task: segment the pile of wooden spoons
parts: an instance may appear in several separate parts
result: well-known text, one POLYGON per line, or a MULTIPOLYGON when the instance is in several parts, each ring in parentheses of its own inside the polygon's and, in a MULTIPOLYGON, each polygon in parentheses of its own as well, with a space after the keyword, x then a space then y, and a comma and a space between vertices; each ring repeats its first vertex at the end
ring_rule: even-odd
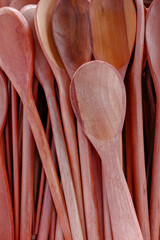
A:
POLYGON ((160 0, 147 1, 137 0, 74 0, 0 0, 0 140, 0 239, 7 240, 140 240, 159 240, 160 236, 159 184, 160 180, 160 115, 159 98, 160 94, 159 47, 160 32, 159 28, 160 18, 160 0))

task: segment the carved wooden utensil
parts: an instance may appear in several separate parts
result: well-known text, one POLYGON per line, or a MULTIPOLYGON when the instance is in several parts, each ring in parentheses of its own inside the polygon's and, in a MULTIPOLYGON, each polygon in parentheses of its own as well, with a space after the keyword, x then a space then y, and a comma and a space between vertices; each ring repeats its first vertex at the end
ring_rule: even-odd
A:
MULTIPOLYGON (((71 170, 73 178, 73 181, 76 193, 77 201, 79 209, 80 217, 82 225, 77 228, 76 229, 72 223, 71 226, 73 237, 77 234, 76 232, 81 230, 79 229, 83 227, 83 219, 81 213, 83 211, 82 192, 80 172, 78 151, 77 144, 77 140, 75 124, 74 117, 69 97, 69 91, 70 79, 67 73, 56 46, 53 39, 52 34, 51 23, 53 12, 56 6, 57 1, 49 0, 46 2, 45 0, 41 0, 38 5, 36 10, 35 19, 35 25, 38 38, 39 42, 46 57, 55 76, 58 86, 62 119, 67 146, 70 162, 71 170)), ((81 234, 83 236, 83 229, 81 234)))
MULTIPOLYGON (((0 211, 1 215, 0 222, 0 236, 5 240, 14 240, 14 227, 13 212, 11 198, 7 173, 6 170, 5 161, 3 156, 1 144, 0 145, 0 211)), ((1 71, 0 72, 0 122, 0 139, 1 139, 3 131, 7 116, 8 104, 8 92, 7 85, 5 77, 1 71)))
POLYGON ((159 170, 160 166, 160 149, 159 145, 160 141, 160 73, 159 62, 160 56, 159 45, 160 33, 159 29, 160 21, 160 1, 156 0, 150 5, 148 12, 146 23, 146 38, 147 52, 148 60, 152 76, 156 94, 156 123, 155 127, 154 150, 153 154, 152 175, 151 182, 150 205, 150 219, 151 235, 151 239, 154 240, 160 239, 159 238, 160 231, 159 226, 160 226, 159 211, 157 211, 159 207, 159 201, 160 187, 159 189, 160 174, 159 170))
MULTIPOLYGON (((52 129, 53 134, 54 138, 57 157, 59 164, 60 171, 64 194, 67 207, 70 224, 74 226, 74 230, 78 233, 78 229, 81 224, 79 216, 79 211, 74 187, 72 178, 72 174, 70 168, 69 159, 66 144, 62 127, 61 120, 56 99, 54 87, 54 78, 53 74, 45 57, 39 44, 36 34, 34 26, 34 16, 36 5, 28 5, 22 9, 23 14, 29 23, 31 28, 34 39, 35 53, 34 63, 34 67, 35 73, 43 88, 45 93, 49 110, 52 129)), ((73 227, 71 228, 73 231, 73 227)), ((79 235, 81 234, 79 231, 79 235)), ((81 196, 82 199, 82 193, 81 196)))
POLYGON ((131 55, 134 47, 136 32, 136 11, 135 6, 133 0, 122 0, 116 1, 110 0, 104 1, 106 0, 92 0, 90 3, 89 12, 89 16, 91 28, 91 38, 92 42, 93 52, 95 59, 99 59, 107 62, 111 64, 118 69, 122 76, 122 80, 124 78, 131 55))
POLYGON ((5 7, 0 9, 0 39, 1 37, 0 46, 0 65, 3 69, 11 81, 19 95, 22 101, 30 124, 37 146, 43 165, 48 181, 54 201, 55 205, 62 227, 66 239, 72 239, 69 225, 65 202, 55 167, 52 158, 51 153, 44 130, 33 98, 32 89, 33 65, 33 45, 31 32, 28 24, 25 18, 16 9, 5 7), (5 40, 9 38, 9 42, 5 40), (14 57, 14 61, 12 61, 13 55, 14 57))
POLYGON ((31 4, 36 4, 40 1, 38 0, 20 0, 22 1, 16 0, 12 0, 12 1, 9 6, 17 9, 18 10, 19 10, 26 5, 31 4))
POLYGON ((81 66, 74 75, 71 84, 70 92, 72 105, 75 113, 85 133, 88 137, 101 157, 104 174, 105 184, 105 188, 107 192, 107 197, 112 227, 113 239, 118 240, 122 239, 126 240, 130 239, 131 240, 143 239, 133 205, 125 179, 118 159, 119 139, 121 133, 124 120, 126 105, 125 90, 122 79, 117 71, 110 65, 101 61, 93 61, 81 66))
MULTIPOLYGON (((86 0, 76 1, 75 2, 71 1, 59 0, 57 4, 56 8, 54 9, 52 21, 52 31, 55 43, 57 47, 59 53, 67 71, 72 80, 73 75, 79 66, 91 60, 91 46, 89 33, 88 12, 88 8, 89 4, 86 0)), ((98 211, 98 203, 96 197, 95 187, 95 183, 93 179, 93 167, 92 165, 93 161, 91 153, 91 146, 88 140, 84 134, 78 121, 77 126, 78 137, 80 160, 81 170, 81 174, 83 190, 84 205, 86 225, 87 235, 88 240, 93 239, 102 239, 102 225, 100 222, 98 211)), ((84 218, 82 210, 80 215, 84 218)))

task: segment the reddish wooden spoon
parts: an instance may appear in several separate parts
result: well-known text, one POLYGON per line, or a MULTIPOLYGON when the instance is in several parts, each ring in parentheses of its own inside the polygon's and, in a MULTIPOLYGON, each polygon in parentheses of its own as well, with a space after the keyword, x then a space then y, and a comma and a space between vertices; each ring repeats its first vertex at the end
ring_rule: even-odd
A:
POLYGON ((21 98, 32 130, 43 165, 48 181, 54 201, 55 205, 62 227, 66 239, 72 239, 71 235, 66 207, 62 191, 61 190, 60 184, 52 158, 51 153, 44 130, 36 108, 32 93, 33 62, 33 46, 31 32, 28 24, 25 18, 15 9, 5 7, 0 9, 0 39, 1 37, 0 46, 0 64, 3 69, 11 81, 21 98), (16 58, 12 61, 13 56, 16 58), (9 38, 9 42, 5 41, 9 38))
POLYGON ((125 75, 130 58, 134 47, 136 32, 136 11, 135 6, 133 0, 121 0, 117 1, 113 0, 92 0, 90 3, 89 13, 89 17, 91 26, 91 36, 93 51, 95 58, 105 61, 111 64, 120 71, 123 79, 125 75))
POLYGON ((155 127, 154 150, 153 154, 152 175, 151 182, 150 205, 150 218, 151 236, 151 240, 155 240, 159 239, 160 231, 160 222, 159 213, 158 208, 159 210, 160 190, 159 186, 160 176, 159 168, 160 166, 160 149, 159 145, 160 141, 160 89, 160 78, 159 61, 160 57, 159 46, 160 33, 159 29, 160 21, 160 1, 156 0, 150 5, 148 12, 146 23, 146 38, 147 52, 148 60, 153 80, 155 88, 156 96, 156 123, 155 127))
MULTIPOLYGON (((2 147, 0 143, 0 211, 1 215, 0 222, 0 235, 3 240, 14 240, 14 227, 13 212, 11 198, 7 173, 6 170, 5 162, 2 151, 2 147)), ((0 119, 0 139, 1 139, 3 131, 7 116, 8 104, 8 93, 6 80, 4 76, 0 70, 0 114, 1 112, 0 119)))
MULTIPOLYGON (((88 62, 91 58, 91 46, 89 34, 88 13, 88 8, 89 4, 86 0, 76 1, 75 2, 71 1, 60 0, 54 10, 52 21, 52 31, 57 48, 69 75, 71 79, 76 70, 84 63, 88 62)), ((98 239, 102 239, 102 225, 99 220, 98 207, 98 203, 96 197, 95 187, 95 183, 93 177, 93 168, 92 164, 93 162, 91 152, 91 145, 90 143, 82 131, 79 121, 77 128, 78 136, 79 150, 80 158, 81 174, 83 190, 84 204, 85 215, 87 235, 87 240, 98 239)), ((83 213, 81 210, 81 218, 83 217, 83 213)))
MULTIPOLYGON (((83 228, 83 219, 81 213, 83 210, 82 194, 80 173, 79 162, 78 150, 77 145, 77 138, 76 134, 75 121, 69 98, 69 88, 70 80, 56 47, 52 36, 52 32, 51 25, 52 15, 56 5, 57 1, 49 0, 46 2, 45 0, 41 0, 37 7, 35 18, 35 25, 38 38, 41 46, 55 76, 58 86, 62 119, 64 130, 67 146, 70 162, 71 170, 73 178, 73 181, 76 193, 77 201, 79 209, 81 224, 83 228)), ((75 220, 71 217, 71 227, 73 238, 77 235, 76 231, 80 231, 81 225, 77 228, 74 227, 75 220)), ((83 229, 81 233, 83 234, 83 229)))
POLYGON ((107 192, 107 196, 113 236, 114 240, 121 239, 126 240, 130 239, 131 240, 143 239, 128 188, 119 162, 118 155, 119 139, 122 129, 125 113, 125 89, 121 78, 117 71, 110 65, 101 61, 93 61, 81 66, 76 72, 73 77, 73 80, 71 84, 71 102, 76 115, 85 133, 92 143, 101 157, 103 170, 104 171, 105 189, 107 192))
MULTIPOLYGON (((42 51, 37 38, 34 26, 34 16, 36 5, 29 5, 24 7, 21 11, 29 23, 34 37, 35 55, 34 63, 34 67, 35 73, 41 84, 44 90, 46 97, 50 115, 50 117, 55 144, 56 152, 60 170, 64 194, 68 212, 70 222, 71 226, 75 226, 73 230, 80 233, 81 229, 81 224, 79 216, 79 211, 76 196, 71 173, 68 155, 66 144, 61 123, 61 120, 56 99, 54 87, 54 76, 42 51)), ((82 199, 82 193, 81 196, 82 199)))

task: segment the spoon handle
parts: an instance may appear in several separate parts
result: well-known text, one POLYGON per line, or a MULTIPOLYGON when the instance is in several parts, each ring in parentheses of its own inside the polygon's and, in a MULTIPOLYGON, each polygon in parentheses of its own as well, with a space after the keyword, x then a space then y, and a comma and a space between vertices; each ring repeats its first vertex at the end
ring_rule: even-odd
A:
MULTIPOLYGON (((29 97, 27 102, 24 101, 24 105, 26 112, 32 131, 41 159, 47 178, 48 182, 54 202, 59 218, 65 238, 68 240, 72 239, 68 217, 65 202, 63 195, 58 177, 55 166, 54 165, 51 153, 47 139, 44 130, 43 126, 38 113, 37 109, 33 100, 33 97, 29 97)), ((63 165, 65 165, 64 162, 63 165)))
POLYGON ((98 211, 98 204, 96 194, 96 188, 93 173, 93 165, 91 148, 91 144, 83 132, 79 123, 77 121, 79 147, 80 157, 81 174, 82 178, 82 185, 84 201, 84 205, 86 222, 87 234, 88 240, 99 240, 103 239, 101 234, 102 234, 100 230, 100 225, 98 211))
POLYGON ((57 215, 56 212, 54 205, 53 206, 52 213, 52 217, 50 226, 49 239, 50 240, 54 240, 55 238, 56 224, 57 215))
MULTIPOLYGON (((84 232, 82 229, 82 219, 80 219, 80 216, 79 211, 81 210, 78 206, 76 195, 75 188, 72 177, 68 155, 67 149, 64 136, 59 113, 58 108, 58 107, 53 89, 49 88, 46 95, 47 102, 50 114, 50 116, 55 145, 57 156, 58 161, 60 170, 62 183, 67 207, 72 234, 75 240, 78 233, 80 239, 84 239, 84 232)), ((82 208, 83 210, 83 205, 82 208)))
POLYGON ((46 180, 45 186, 43 202, 42 208, 41 215, 40 223, 38 233, 37 240, 48 240, 49 233, 51 220, 52 216, 53 202, 49 187, 48 183, 46 180))
POLYGON ((103 170, 103 174, 108 203, 111 222, 111 226, 114 240, 121 240, 123 235, 123 240, 138 240, 143 239, 136 215, 127 184, 119 162, 118 151, 116 150, 118 145, 115 139, 111 139, 103 146, 105 152, 99 151, 102 161, 103 170), (106 155, 107 152, 107 157, 106 155))
POLYGON ((3 235, 3 240, 14 240, 14 227, 13 212, 11 199, 9 186, 7 174, 4 160, 2 151, 1 144, 0 145, 0 185, 1 183, 0 188, 0 210, 1 215, 0 222, 0 234, 1 238, 3 235))
POLYGON ((159 239, 159 234, 160 232, 159 227, 160 223, 159 214, 158 208, 159 210, 160 192, 159 188, 160 174, 159 170, 160 166, 160 149, 159 145, 160 141, 160 106, 159 99, 157 99, 156 104, 156 117, 155 130, 154 147, 153 158, 152 171, 151 186, 150 205, 150 219, 151 235, 151 239, 154 240, 159 239))
POLYGON ((32 217, 33 197, 33 184, 34 164, 34 154, 35 146, 34 141, 30 127, 28 121, 25 111, 23 114, 23 140, 22 161, 22 172, 21 199, 21 208, 20 229, 20 239, 22 239, 26 240, 30 238, 31 238, 32 224, 32 217))
MULTIPOLYGON (((41 171, 40 182, 39 187, 38 200, 36 212, 35 224, 34 233, 36 235, 38 235, 38 232, 40 220, 42 206, 43 198, 44 191, 45 181, 45 173, 42 165, 41 171)), ((50 125, 50 121, 49 112, 47 116, 46 132, 46 136, 49 142, 50 125)))
POLYGON ((11 85, 11 95, 12 113, 12 136, 13 154, 13 172, 14 196, 14 209, 15 227, 15 239, 18 240, 19 240, 20 224, 20 171, 19 167, 18 150, 18 135, 17 110, 17 93, 12 84, 11 85))

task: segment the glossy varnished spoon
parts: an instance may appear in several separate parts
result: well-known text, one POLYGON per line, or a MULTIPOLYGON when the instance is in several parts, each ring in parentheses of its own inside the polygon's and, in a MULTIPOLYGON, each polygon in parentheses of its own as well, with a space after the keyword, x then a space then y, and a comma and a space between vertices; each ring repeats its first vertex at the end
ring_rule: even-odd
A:
POLYGON ((101 61, 93 61, 81 66, 74 75, 71 84, 71 100, 74 111, 85 133, 92 143, 101 157, 103 170, 104 173, 105 189, 107 193, 107 197, 111 222, 113 237, 114 240, 119 240, 123 238, 123 240, 138 240, 143 239, 128 188, 120 165, 118 155, 119 143, 119 139, 122 129, 124 120, 126 105, 125 90, 123 82, 118 72, 110 65, 101 61))
MULTIPOLYGON (((34 65, 34 71, 44 90, 49 110, 50 117, 53 135, 54 137, 56 152, 60 170, 64 194, 68 212, 71 228, 73 231, 73 225, 74 227, 75 237, 78 232, 80 239, 81 231, 81 224, 79 214, 80 209, 78 209, 77 201, 76 196, 76 192, 73 183, 68 154, 64 135, 60 116, 55 94, 54 85, 54 77, 50 67, 43 53, 38 41, 35 30, 34 25, 34 17, 36 5, 29 5, 24 7, 21 11, 27 20, 31 28, 34 39, 35 52, 34 65)), ((82 193, 81 196, 82 199, 82 193)))
MULTIPOLYGON (((5 240, 14 240, 14 227, 13 212, 11 198, 7 173, 5 164, 5 160, 2 151, 2 147, 0 143, 0 211, 1 215, 0 222, 0 236, 5 240)), ((8 103, 8 92, 6 80, 4 74, 0 71, 0 122, 0 139, 1 139, 7 117, 8 103)))
POLYGON ((44 130, 37 110, 35 104, 33 97, 32 90, 33 66, 33 45, 31 32, 28 24, 25 18, 16 9, 5 7, 0 9, 0 39, 1 37, 0 46, 0 65, 11 81, 19 95, 22 101, 30 124, 44 168, 47 177, 51 192, 55 205, 60 221, 66 239, 72 239, 69 225, 68 216, 64 199, 55 167, 52 158, 51 153, 44 130), (11 60, 14 55, 14 61, 11 60))
POLYGON ((153 156, 152 173, 151 182, 150 205, 150 219, 151 235, 151 239, 153 240, 157 240, 159 239, 160 231, 160 221, 159 212, 160 190, 159 186, 160 176, 159 167, 160 169, 160 145, 159 147, 160 139, 160 70, 159 66, 160 52, 159 45, 160 33, 159 29, 160 19, 160 1, 156 0, 150 5, 150 6, 148 11, 146 23, 146 38, 147 52, 148 60, 155 89, 156 95, 156 119, 155 128, 154 149, 153 156))

